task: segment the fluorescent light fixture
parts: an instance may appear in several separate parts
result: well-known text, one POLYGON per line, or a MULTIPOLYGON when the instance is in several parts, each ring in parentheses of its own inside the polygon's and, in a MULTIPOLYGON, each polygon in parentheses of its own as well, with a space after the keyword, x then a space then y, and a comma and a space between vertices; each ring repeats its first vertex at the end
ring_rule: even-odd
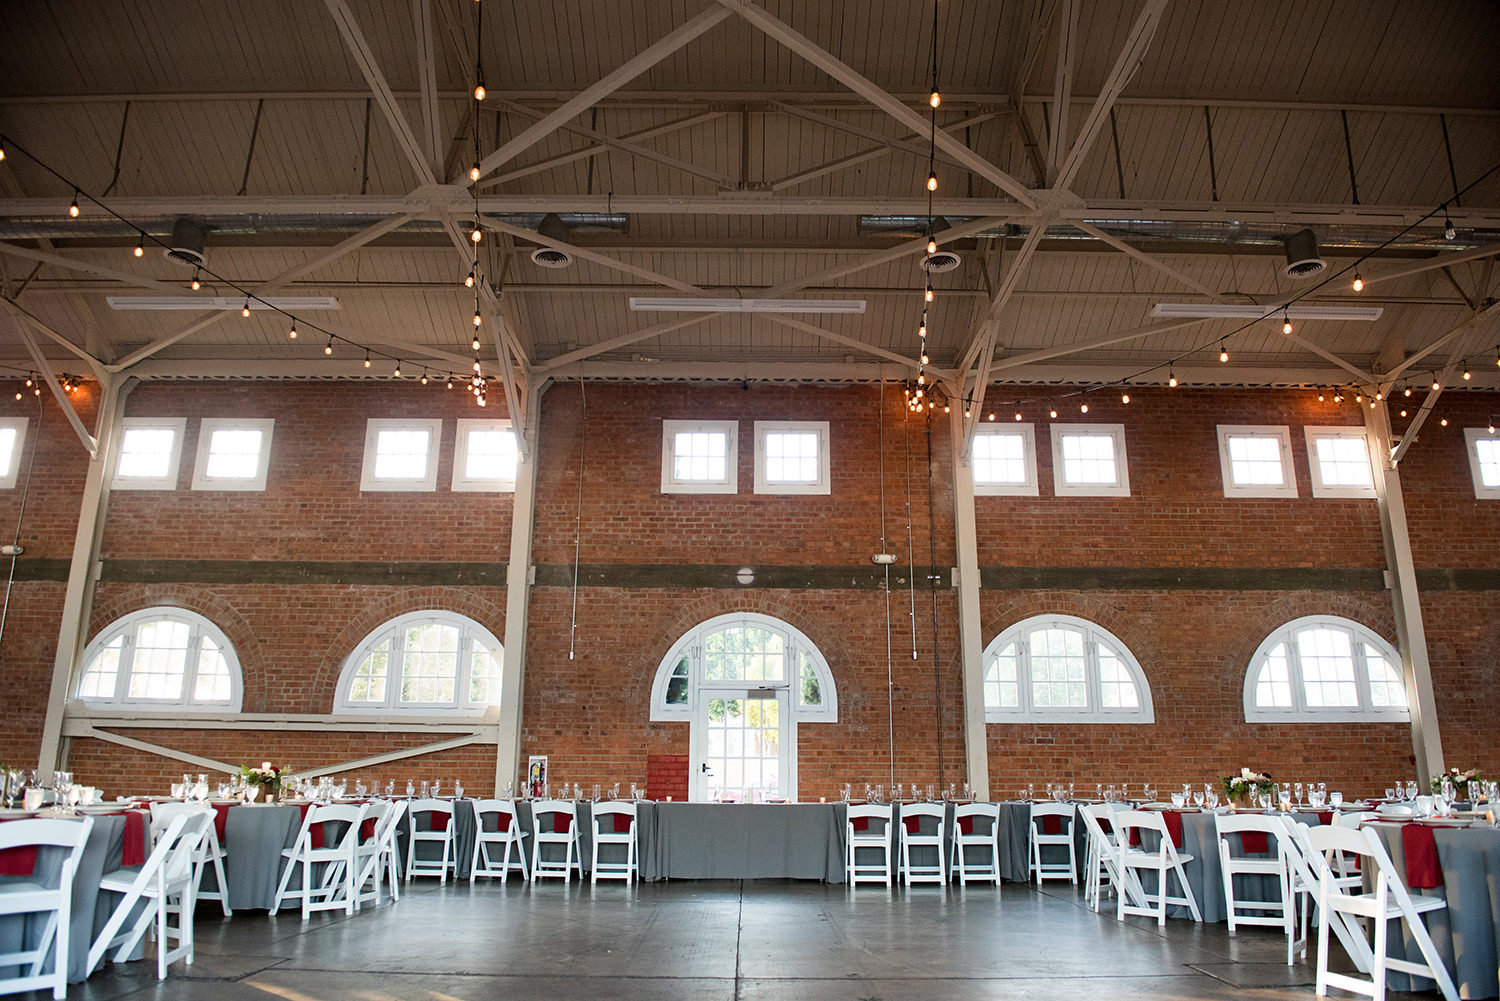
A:
MULTIPOLYGON (((108 305, 115 310, 148 310, 153 311, 176 310, 230 310, 239 311, 245 307, 247 300, 246 296, 107 296, 108 305)), ((304 312, 338 310, 340 306, 336 298, 329 296, 270 296, 262 298, 249 297, 248 303, 251 310, 275 309, 288 312, 304 312)))
POLYGON ((663 298, 631 297, 628 302, 632 311, 695 312, 806 313, 810 314, 865 313, 866 300, 799 299, 663 298))
POLYGON ((1375 321, 1383 314, 1383 307, 1294 305, 1284 310, 1275 307, 1240 304, 1190 303, 1156 303, 1151 310, 1151 316, 1169 318, 1209 318, 1281 319, 1284 311, 1288 318, 1295 320, 1330 320, 1375 321))

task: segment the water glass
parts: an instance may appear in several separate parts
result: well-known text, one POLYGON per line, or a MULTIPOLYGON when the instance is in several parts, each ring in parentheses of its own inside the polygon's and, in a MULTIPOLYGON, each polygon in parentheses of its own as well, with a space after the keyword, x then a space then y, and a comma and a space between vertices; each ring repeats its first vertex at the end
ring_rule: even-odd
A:
POLYGON ((841 798, 843 802, 848 803, 852 800, 852 784, 846 782, 841 787, 841 798))
POLYGON ((464 795, 464 787, 461 781, 455 779, 455 788, 454 795, 456 799, 462 799, 464 795))
POLYGON ((934 784, 927 784, 925 787, 925 800, 929 802, 935 801, 935 788, 934 784))
POLYGON ((385 784, 385 795, 388 797, 394 797, 395 793, 395 779, 388 779, 385 784))
POLYGON ((630 787, 630 797, 631 801, 635 801, 641 798, 639 787, 633 782, 630 787))
MULTIPOLYGON (((1151 784, 1147 783, 1143 785, 1142 797, 1146 802, 1155 802, 1156 798, 1156 792, 1151 784)), ((1184 784, 1185 794, 1190 787, 1184 784)), ((1124 798, 1122 789, 1122 799, 1124 798)))
POLYGON ((1385 800, 1390 801, 1397 799, 1397 789, 1388 786, 1385 790, 1385 800))
POLYGON ((1341 791, 1335 790, 1329 793, 1329 802, 1334 810, 1340 810, 1343 804, 1343 795, 1341 791))
POLYGON ((1210 787, 1205 790, 1205 802, 1209 810, 1217 809, 1219 803, 1219 795, 1217 791, 1210 787))
POLYGON ((621 782, 616 782, 612 784, 610 798, 614 800, 618 801, 620 797, 620 792, 621 782))
POLYGON ((1295 802, 1299 804, 1303 802, 1304 785, 1302 781, 1293 782, 1293 786, 1295 802))
POLYGON ((1411 800, 1417 799, 1418 791, 1418 786, 1415 780, 1409 780, 1405 783, 1406 799, 1411 800))
POLYGON ((177 800, 185 799, 185 785, 181 782, 175 782, 171 784, 170 793, 172 799, 177 800))
POLYGON ((405 789, 407 799, 415 796, 416 790, 413 780, 408 779, 405 789))
POLYGON ((971 784, 968 782, 963 783, 963 800, 966 802, 971 802, 974 798, 971 784))
POLYGON ((431 795, 434 799, 440 796, 440 789, 442 784, 441 780, 434 780, 431 784, 431 795))
POLYGON ((1171 793, 1171 801, 1174 808, 1181 809, 1184 805, 1185 801, 1185 797, 1183 793, 1175 791, 1171 793))
POLYGON ((591 788, 591 797, 592 801, 597 802, 601 799, 602 785, 598 783, 594 783, 591 788))

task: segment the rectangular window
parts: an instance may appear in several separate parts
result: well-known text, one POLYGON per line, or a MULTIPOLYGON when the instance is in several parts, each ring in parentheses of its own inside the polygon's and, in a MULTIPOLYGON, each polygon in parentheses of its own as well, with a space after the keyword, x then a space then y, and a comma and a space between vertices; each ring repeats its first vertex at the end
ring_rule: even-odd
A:
POLYGON ((1476 498, 1485 499, 1500 499, 1500 434, 1487 428, 1467 428, 1465 432, 1467 443, 1467 449, 1476 498))
POLYGON ((1314 496, 1336 498, 1368 498, 1375 495, 1365 429, 1359 427, 1337 427, 1324 426, 1305 428, 1314 496))
POLYGON ((457 423, 457 437, 451 490, 457 492, 514 492, 519 458, 515 434, 510 421, 460 419, 457 423))
POLYGON ((247 419, 239 420, 206 418, 201 420, 192 489, 199 490, 259 491, 265 489, 274 419, 247 419))
POLYGON ((1130 496, 1123 424, 1056 424, 1051 427, 1055 494, 1059 496, 1130 496))
POLYGON ((971 467, 976 495, 1038 496, 1033 424, 1019 423, 999 428, 978 428, 974 435, 971 453, 971 467))
POLYGON ((14 488, 18 481, 21 457, 24 449, 26 432, 29 418, 0 418, 0 489, 14 488))
POLYGON ((755 421, 755 492, 769 494, 830 494, 829 422, 799 422, 755 421))
POLYGON ((731 494, 737 492, 737 439, 738 421, 701 421, 663 420, 663 454, 661 488, 663 493, 720 493, 731 494))
POLYGON ((1297 487, 1291 460, 1289 429, 1285 426, 1253 426, 1221 425, 1217 429, 1225 497, 1297 497, 1297 487))
POLYGON ((361 487, 363 491, 435 491, 438 453, 441 442, 441 421, 437 419, 370 419, 367 423, 367 431, 361 487))
POLYGON ((171 490, 176 488, 182 441, 186 419, 125 418, 122 423, 121 441, 112 485, 113 489, 171 490))

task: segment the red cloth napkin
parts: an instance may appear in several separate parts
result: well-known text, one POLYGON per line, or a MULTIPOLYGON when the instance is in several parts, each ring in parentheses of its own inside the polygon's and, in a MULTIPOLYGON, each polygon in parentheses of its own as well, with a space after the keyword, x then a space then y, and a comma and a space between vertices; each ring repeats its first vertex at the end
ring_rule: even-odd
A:
POLYGON ((614 820, 614 833, 628 833, 631 825, 632 819, 628 814, 613 814, 614 820))
MULTIPOLYGON (((1181 849, 1183 842, 1182 817, 1180 813, 1163 811, 1162 815, 1169 835, 1175 848, 1181 849)), ((1133 846, 1141 845, 1139 828, 1131 828, 1129 842, 1133 846)))
POLYGON ((361 843, 367 842, 373 838, 375 833, 375 818, 371 817, 363 821, 360 827, 359 838, 361 843))
POLYGON ((974 818, 971 816, 962 816, 957 818, 957 822, 959 829, 962 834, 974 834, 974 818))
POLYGON ((1103 833, 1107 835, 1113 833, 1113 827, 1111 821, 1106 818, 1096 818, 1099 825, 1103 833))
MULTIPOLYGON (((21 846, 0 852, 0 875, 9 876, 31 876, 34 871, 37 852, 36 846, 21 846)), ((24 818, 4 818, 7 820, 24 818)))
POLYGON ((228 811, 233 804, 227 803, 212 804, 215 811, 214 828, 221 847, 227 842, 226 828, 228 811))
POLYGON ((500 813, 491 815, 495 818, 495 827, 486 829, 492 831, 504 831, 508 830, 511 822, 511 814, 507 813, 500 813))
POLYGON ((426 815, 427 817, 427 825, 426 830, 431 831, 442 831, 446 829, 447 823, 450 815, 434 811, 428 811, 426 815))
POLYGON ((146 860, 146 846, 149 840, 149 828, 150 812, 145 810, 131 810, 124 814, 126 820, 124 831, 121 865, 125 867, 143 865, 146 860))
POLYGON ((1334 815, 1332 811, 1321 811, 1317 813, 1319 824, 1325 826, 1331 826, 1334 822, 1334 815))
POLYGON ((1264 831, 1241 831, 1241 843, 1243 851, 1250 854, 1261 853, 1269 853, 1268 835, 1264 831))
POLYGON ((1417 824, 1402 825, 1401 831, 1408 887, 1412 889, 1422 889, 1438 887, 1444 884, 1432 828, 1417 824))
POLYGON ((852 829, 856 831, 864 831, 869 829, 869 817, 855 817, 850 820, 852 829))
POLYGON ((1049 835, 1058 835, 1062 833, 1062 817, 1055 815, 1047 815, 1040 818, 1042 834, 1049 835))
POLYGON ((903 817, 902 820, 908 834, 916 835, 920 833, 920 816, 912 816, 910 817, 903 817))

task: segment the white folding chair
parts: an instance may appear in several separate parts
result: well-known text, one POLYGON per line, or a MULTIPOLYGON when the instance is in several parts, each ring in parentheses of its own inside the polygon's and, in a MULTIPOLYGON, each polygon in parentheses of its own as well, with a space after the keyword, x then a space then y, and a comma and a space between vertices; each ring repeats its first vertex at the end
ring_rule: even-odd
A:
POLYGON ((1287 964, 1292 966, 1298 942, 1296 930, 1296 903, 1293 885, 1293 873, 1288 857, 1290 837, 1279 817, 1256 814, 1218 815, 1214 817, 1227 912, 1229 934, 1234 936, 1239 925, 1274 927, 1282 929, 1287 938, 1287 964), (1274 897, 1254 898, 1236 893, 1235 876, 1260 876, 1275 881, 1274 897), (1268 857, 1252 857, 1246 853, 1243 844, 1246 833, 1265 835, 1268 857), (1238 835, 1238 850, 1235 844, 1234 835, 1238 835))
POLYGON ((24 819, 0 824, 0 851, 35 846, 39 852, 64 851, 56 885, 45 885, 37 879, 13 879, 0 882, 0 916, 47 916, 35 948, 0 953, 0 968, 17 967, 15 976, 0 977, 0 994, 51 988, 54 998, 60 999, 66 996, 70 945, 69 938, 74 875, 94 821, 86 817, 81 820, 45 819, 24 819), (53 956, 50 973, 42 973, 48 954, 53 956))
POLYGON ((1323 869, 1318 891, 1319 929, 1318 962, 1315 989, 1318 996, 1325 996, 1330 986, 1371 997, 1373 1001, 1384 1001, 1387 970, 1434 979, 1445 1001, 1458 1001, 1455 985, 1419 915, 1446 907, 1445 899, 1409 893, 1375 830, 1324 826, 1308 829, 1307 838, 1312 848, 1319 852, 1335 851, 1358 857, 1363 871, 1370 877, 1374 888, 1369 892, 1353 892, 1340 885, 1331 866, 1323 869), (1328 937, 1331 924, 1344 920, 1351 933, 1358 933, 1357 918, 1374 920, 1374 936, 1368 980, 1328 970, 1328 937), (1387 955, 1389 921, 1403 920, 1425 963, 1387 955))
POLYGON ((406 876, 407 882, 414 876, 436 876, 445 883, 450 871, 457 875, 457 863, 454 834, 453 805, 451 801, 430 798, 410 800, 407 809, 412 823, 408 842, 406 876), (417 851, 419 845, 435 845, 441 848, 436 858, 423 858, 417 851))
POLYGON ((1075 852, 1072 826, 1075 811, 1073 805, 1061 803, 1032 803, 1030 810, 1031 859, 1029 874, 1039 884, 1049 879, 1061 880, 1065 879, 1076 885, 1077 881, 1075 852), (1044 847, 1055 847, 1066 850, 1067 856, 1066 863, 1060 861, 1044 862, 1042 851, 1044 847), (1046 817, 1056 817, 1062 833, 1050 834, 1044 832, 1046 817))
POLYGON ((151 821, 150 825, 153 846, 172 819, 179 815, 206 812, 210 815, 210 822, 199 845, 194 862, 194 895, 196 900, 219 900, 224 916, 230 917, 233 913, 228 900, 228 893, 223 860, 228 856, 218 839, 213 819, 216 814, 212 807, 204 804, 177 802, 163 802, 150 804, 151 821), (215 889, 206 891, 200 886, 204 871, 211 866, 215 876, 215 889))
POLYGON ((591 862, 591 884, 601 879, 623 879, 629 883, 638 876, 638 818, 636 804, 631 802, 594 803, 591 820, 593 840, 591 862), (625 859, 600 859, 600 845, 625 848, 625 859), (618 818, 628 818, 627 830, 620 832, 618 818))
POLYGON ((284 868, 269 915, 275 916, 286 898, 300 899, 302 919, 307 921, 312 911, 342 909, 350 916, 355 912, 355 885, 359 831, 368 807, 360 805, 313 805, 309 807, 293 847, 281 851, 284 868), (332 832, 337 834, 336 843, 314 848, 313 826, 347 824, 341 831, 338 827, 323 826, 323 836, 326 840, 332 832), (290 889, 291 876, 298 869, 301 873, 300 888, 290 889))
POLYGON ((963 885, 972 880, 991 882, 999 886, 1001 879, 999 867, 999 806, 994 803, 972 803, 956 805, 952 837, 951 876, 963 885), (966 819, 970 831, 964 831, 966 819))
POLYGON ((890 888, 893 875, 891 837, 892 808, 889 804, 883 805, 865 804, 848 806, 846 824, 846 881, 851 887, 860 882, 882 882, 890 888), (860 853, 867 855, 879 853, 880 863, 860 861, 860 853))
MULTIPOLYGON (((1288 851, 1288 860, 1292 873, 1293 893, 1299 898, 1302 936, 1299 941, 1300 953, 1305 960, 1309 933, 1308 907, 1319 891, 1323 874, 1331 869, 1324 854, 1313 848, 1308 837, 1310 826, 1284 814, 1281 820, 1289 836, 1289 846, 1295 846, 1296 852, 1288 851)), ((1332 931, 1338 937, 1346 952, 1361 972, 1368 972, 1372 962, 1370 950, 1359 923, 1341 915, 1332 925, 1332 931)), ((1343 885, 1337 873, 1333 872, 1332 877, 1343 885)))
MULTIPOLYGON (((1339 884, 1345 888, 1362 887, 1362 878, 1357 857, 1346 856, 1342 852, 1334 851, 1327 856, 1327 860, 1334 870, 1339 884)), ((1381 820, 1381 815, 1374 811, 1336 812, 1333 818, 1334 826, 1357 829, 1367 822, 1381 820)))
POLYGON ((136 948, 154 919, 156 924, 158 980, 166 978, 168 965, 180 958, 189 966, 194 962, 193 918, 196 856, 206 828, 212 827, 212 810, 178 815, 167 825, 143 866, 122 868, 106 874, 100 879, 99 891, 121 894, 120 900, 91 945, 86 965, 90 972, 95 969, 109 950, 115 948, 114 963, 124 962, 136 948), (170 927, 169 914, 177 914, 177 928, 170 927), (144 900, 129 928, 123 927, 144 900), (168 907, 172 897, 179 898, 177 907, 168 907))
POLYGON ((504 881, 512 869, 519 871, 523 880, 528 878, 527 854, 524 842, 525 832, 521 829, 515 803, 510 800, 483 799, 474 801, 476 827, 470 879, 471 884, 479 877, 497 877, 504 881))
POLYGON ((1184 863, 1194 860, 1194 856, 1178 853, 1160 811, 1126 810, 1115 813, 1112 819, 1117 838, 1116 865, 1124 891, 1117 894, 1117 919, 1122 920, 1129 913, 1156 917, 1159 926, 1165 926, 1167 905, 1181 905, 1188 907, 1195 921, 1202 922, 1202 916, 1183 867, 1184 863), (1131 844, 1131 830, 1153 832, 1159 836, 1159 847, 1152 852, 1131 844), (1154 872, 1157 878, 1156 891, 1149 891, 1139 877, 1138 871, 1154 872), (1173 896, 1169 891, 1169 879, 1174 875, 1181 889, 1181 896, 1173 896))
POLYGON ((364 823, 374 820, 373 831, 369 837, 359 837, 355 847, 356 868, 354 902, 357 911, 366 903, 378 904, 383 879, 388 881, 389 889, 393 902, 399 900, 398 869, 396 861, 396 835, 406 810, 406 802, 401 800, 386 801, 376 800, 368 804, 364 823))
POLYGON ((581 860, 579 854, 577 818, 575 805, 572 801, 549 800, 533 803, 534 831, 530 879, 533 883, 539 878, 558 876, 569 882, 575 869, 581 877, 581 860), (564 851, 561 860, 544 857, 543 845, 560 845, 564 851))
POLYGON ((945 844, 945 807, 940 803, 914 803, 902 805, 900 837, 900 873, 902 882, 909 886, 914 883, 947 883, 947 874, 944 856, 945 844), (912 849, 929 849, 935 850, 935 860, 932 864, 912 862, 912 849), (923 831, 923 827, 936 829, 923 831))
POLYGON ((1085 868, 1085 900, 1098 914, 1105 887, 1118 891, 1119 878, 1115 868, 1117 851, 1116 836, 1111 818, 1115 812, 1112 803, 1079 804, 1078 812, 1088 838, 1085 868))

